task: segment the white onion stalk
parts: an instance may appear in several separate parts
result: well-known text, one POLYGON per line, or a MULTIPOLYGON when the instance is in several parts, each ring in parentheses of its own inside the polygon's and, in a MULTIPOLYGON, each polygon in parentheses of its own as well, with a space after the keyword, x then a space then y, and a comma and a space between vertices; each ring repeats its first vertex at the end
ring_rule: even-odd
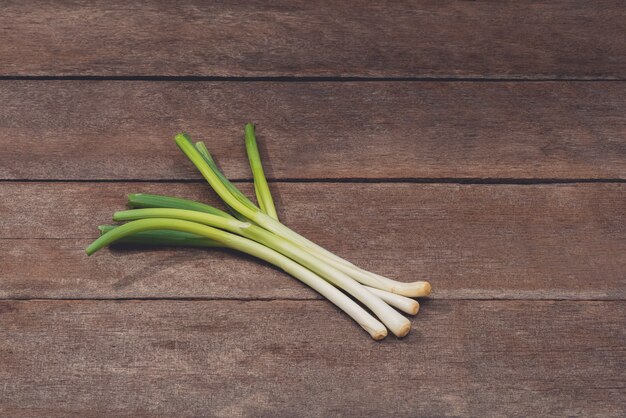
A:
MULTIPOLYGON (((154 230, 141 232, 120 239, 116 242, 138 245, 159 246, 183 246, 205 248, 211 248, 222 247, 220 244, 207 238, 179 231, 172 231, 154 230)), ((377 295, 391 306, 410 315, 416 315, 419 309, 419 303, 412 299, 403 296, 366 286, 368 290, 377 295)), ((99 225, 99 229, 102 235, 120 226, 110 225, 99 225)))
POLYGON ((190 233, 211 239, 226 247, 241 251, 266 261, 282 269, 286 272, 309 286, 333 303, 352 318, 376 340, 384 338, 387 334, 387 330, 384 325, 335 287, 305 267, 272 249, 253 241, 209 226, 183 220, 173 219, 154 218, 133 221, 115 228, 101 236, 85 249, 88 256, 101 248, 119 239, 145 231, 162 230, 171 230, 190 233))
POLYGON ((390 307, 381 297, 373 293, 346 274, 340 271, 299 246, 262 228, 249 223, 201 212, 178 209, 155 209, 139 209, 116 212, 113 219, 117 221, 125 221, 149 218, 166 218, 179 219, 198 223, 225 230, 253 240, 270 248, 288 257, 322 277, 350 294, 366 306, 397 336, 401 337, 406 335, 410 329, 410 321, 390 307))
POLYGON ((410 283, 399 282, 358 268, 351 263, 337 256, 295 232, 254 206, 242 202, 232 191, 233 185, 228 186, 221 180, 222 176, 214 165, 209 165, 202 154, 192 143, 186 134, 177 134, 174 141, 196 167, 213 189, 227 205, 243 216, 261 227, 295 243, 317 256, 328 260, 333 259, 335 269, 341 264, 343 273, 350 275, 354 279, 366 285, 406 296, 426 296, 430 291, 430 285, 426 282, 421 281, 410 283))
POLYGON ((136 194, 129 196, 129 205, 138 209, 114 213, 114 220, 130 222, 120 226, 100 226, 102 235, 85 249, 88 255, 115 241, 128 242, 138 244, 177 245, 201 247, 225 247, 241 251, 266 261, 280 268, 317 291, 349 315, 376 340, 385 338, 388 327, 397 337, 404 337, 410 330, 410 321, 391 307, 415 316, 419 309, 419 303, 407 297, 427 296, 430 292, 430 283, 423 281, 405 283, 396 281, 360 268, 298 234, 279 221, 260 159, 252 123, 245 128, 246 148, 254 179, 254 187, 258 205, 249 199, 222 174, 205 145, 200 142, 194 145, 186 134, 177 134, 174 140, 228 207, 232 215, 205 204, 166 196, 136 194), (371 310, 377 319, 340 290, 348 294, 371 310))
POLYGON ((317 251, 308 247, 309 251, 332 266, 350 276, 357 281, 362 284, 392 293, 408 297, 421 297, 428 296, 431 292, 431 287, 430 283, 426 281, 406 282, 401 282, 364 270, 345 260, 341 259, 341 262, 334 257, 328 257, 326 253, 317 251))
POLYGON ((278 221, 278 217, 270 190, 266 180, 257 145, 255 133, 255 128, 253 124, 249 123, 245 125, 245 140, 246 150, 253 175, 255 192, 260 209, 269 216, 278 221))
POLYGON ((419 304, 416 300, 397 294, 389 292, 375 288, 364 286, 364 287, 390 305, 410 315, 416 315, 419 310, 419 304))

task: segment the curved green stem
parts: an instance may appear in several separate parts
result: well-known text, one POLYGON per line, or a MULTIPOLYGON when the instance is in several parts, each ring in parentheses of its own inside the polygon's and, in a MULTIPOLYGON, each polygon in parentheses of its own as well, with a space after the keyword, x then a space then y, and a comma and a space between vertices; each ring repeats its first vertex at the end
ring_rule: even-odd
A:
POLYGON ((255 126, 251 123, 245 124, 245 141, 246 149, 254 181, 254 185, 255 191, 259 205, 262 211, 278 221, 277 214, 273 200, 264 172, 255 135, 255 126))
MULTIPOLYGON (((222 247, 218 242, 193 234, 178 231, 156 230, 141 232, 121 239, 117 242, 124 243, 152 246, 173 246, 196 247, 222 247)), ((410 315, 415 315, 419 308, 419 302, 387 291, 365 286, 368 290, 378 296, 384 301, 390 305, 410 315)), ((118 225, 102 225, 98 227, 103 234, 120 226, 118 225)), ((141 218, 133 217, 133 219, 143 219, 141 218)))
POLYGON ((175 136, 175 142, 196 167, 211 186, 224 202, 243 215, 248 218, 254 217, 255 211, 248 207, 235 197, 224 183, 220 179, 192 143, 188 135, 182 133, 175 136))
MULTIPOLYGON (((142 232, 122 238, 117 242, 128 244, 132 244, 152 246, 176 246, 210 248, 222 246, 218 242, 193 234, 177 231, 157 230, 142 232)), ((116 228, 120 228, 120 225, 100 225, 98 228, 102 235, 116 228)))
POLYGON ((347 274, 336 269, 295 244, 260 227, 248 223, 244 223, 234 220, 229 220, 216 216, 198 212, 175 209, 141 209, 118 212, 114 214, 114 220, 121 221, 150 218, 172 218, 195 222, 229 231, 260 243, 288 257, 346 291, 373 311, 380 320, 397 336, 404 336, 410 331, 410 323, 407 319, 391 308, 378 296, 373 294, 347 274))
POLYGON ((232 195, 238 199, 243 204, 252 210, 258 211, 259 209, 252 201, 235 186, 227 178, 220 170, 203 142, 201 141, 195 143, 196 148, 207 164, 232 195))
POLYGON ((137 220, 120 226, 101 236, 86 248, 86 252, 89 256, 103 247, 123 238, 140 232, 156 230, 171 230, 195 234, 211 239, 225 246, 251 255, 264 260, 282 269, 314 289, 332 302, 354 319, 360 325, 376 340, 386 337, 386 329, 383 324, 378 321, 357 304, 333 286, 314 273, 294 261, 271 249, 248 239, 211 227, 193 222, 175 219, 154 218, 137 220))
POLYGON ((128 203, 131 208, 166 208, 190 210, 212 214, 226 218, 233 219, 233 216, 215 207, 191 200, 167 196, 139 193, 133 193, 128 195, 128 203))
POLYGON ((187 134, 178 134, 175 138, 176 143, 209 183, 214 190, 224 201, 228 205, 245 217, 265 229, 290 241, 327 260, 333 259, 337 266, 343 265, 343 270, 356 280, 373 287, 391 291, 406 296, 425 296, 431 291, 429 282, 420 281, 411 283, 405 283, 392 280, 376 274, 365 271, 298 234, 275 219, 257 209, 251 209, 241 202, 233 195, 209 166, 202 156, 192 144, 187 134))

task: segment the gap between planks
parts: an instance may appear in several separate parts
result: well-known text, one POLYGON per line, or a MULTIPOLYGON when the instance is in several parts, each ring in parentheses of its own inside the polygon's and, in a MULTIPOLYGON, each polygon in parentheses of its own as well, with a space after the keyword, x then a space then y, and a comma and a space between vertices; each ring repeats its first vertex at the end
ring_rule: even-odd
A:
MULTIPOLYGON (((626 299, 623 280, 625 245, 621 206, 624 190, 621 184, 514 186, 465 185, 386 185, 278 184, 275 189, 284 201, 284 221, 314 240, 364 267, 404 281, 426 274, 436 288, 432 298, 599 299, 626 299), (385 226, 361 220, 378 215, 380 207, 385 208, 390 222, 385 226), (343 202, 358 200, 370 202, 354 214, 343 202), (324 227, 312 226, 319 219, 324 220, 324 227)), ((94 260, 84 256, 84 247, 95 237, 95 224, 110 221, 111 212, 123 206, 123 195, 136 188, 145 193, 177 194, 188 198, 212 201, 217 196, 196 184, 129 184, 6 183, 0 191, 8 205, 0 225, 0 235, 14 239, 0 240, 0 254, 7 256, 0 279, 3 284, 2 296, 8 298, 134 298, 138 297, 273 298, 314 298, 314 293, 304 287, 292 285, 288 277, 267 265, 225 251, 213 252, 206 258, 201 250, 181 251, 170 249, 131 252, 107 251, 94 260), (33 208, 26 217, 24 207, 33 208), (172 274, 180 279, 172 283, 172 274)), ((241 189, 249 193, 251 184, 244 184, 241 189)))
MULTIPOLYGON (((578 178, 574 179, 548 178, 544 179, 540 178, 282 178, 278 179, 268 178, 268 183, 317 183, 340 184, 394 184, 398 183, 419 184, 439 184, 496 185, 528 185, 557 184, 616 183, 626 183, 626 179, 618 178, 578 178)), ((8 179, 0 179, 0 183, 128 183, 167 183, 202 184, 207 182, 203 179, 8 179)), ((234 183, 253 183, 253 178, 235 178, 229 180, 234 183)))
POLYGON ((334 76, 271 76, 249 77, 227 76, 167 76, 163 75, 143 76, 128 75, 124 76, 87 76, 83 75, 51 76, 22 75, 24 76, 0 76, 0 81, 147 81, 156 82, 163 81, 167 82, 176 81, 191 82, 195 81, 206 82, 311 82, 444 82, 510 82, 514 83, 545 82, 625 82, 626 78, 614 77, 564 77, 560 78, 548 77, 452 77, 439 77, 435 76, 429 77, 366 77, 354 76, 350 77, 334 76))
MULTIPOLYGON (((221 301, 242 302, 273 302, 277 301, 296 302, 327 302, 327 300, 321 297, 317 298, 263 297, 240 298, 230 297, 99 297, 101 298, 87 297, 83 298, 77 297, 73 297, 69 298, 65 297, 39 297, 35 298, 23 297, 12 297, 8 298, 0 298, 0 302, 20 301, 27 302, 35 302, 58 301, 62 302, 83 301, 140 302, 165 301, 206 302, 217 302, 221 301)), ((626 299, 620 298, 611 299, 589 298, 576 299, 566 298, 498 298, 493 297, 479 298, 418 298, 419 303, 425 305, 433 301, 458 302, 468 301, 481 302, 517 302, 521 301, 532 302, 579 302, 583 303, 590 302, 624 302, 626 299)))

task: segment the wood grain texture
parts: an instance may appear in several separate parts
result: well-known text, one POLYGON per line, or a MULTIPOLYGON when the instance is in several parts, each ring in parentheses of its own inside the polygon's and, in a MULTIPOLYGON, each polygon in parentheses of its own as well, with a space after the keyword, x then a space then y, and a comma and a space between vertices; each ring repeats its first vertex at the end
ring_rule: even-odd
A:
POLYGON ((242 179, 251 178, 243 143, 243 125, 248 121, 255 121, 268 177, 308 179, 331 178, 560 178, 626 178, 626 83, 546 83, 433 83, 413 82, 321 83, 213 82, 0 81, 0 179, 197 179, 201 177, 170 140, 177 131, 186 130, 195 138, 205 140, 230 177, 242 179))
POLYGON ((303 301, 240 302, 230 301, 150 301, 146 302, 76 301, 0 301, 0 326, 4 332, 0 344, 0 375, 3 385, 0 394, 0 412, 5 416, 251 416, 385 416, 392 412, 394 416, 576 416, 622 417, 626 412, 625 302, 430 301, 420 312, 413 331, 403 340, 389 338, 377 344, 326 301, 303 301))
POLYGON ((529 180, 626 180, 626 8, 618 0, 498 1, 204 1, 38 0, 0 3, 0 417, 172 416, 571 416, 626 417, 626 182, 533 185, 463 184, 459 179, 529 180), (83 250, 130 192, 154 192, 217 202, 169 138, 182 129, 207 142, 230 178, 250 180, 241 134, 244 122, 257 123, 261 150, 283 222, 365 268, 402 280, 429 279, 435 287, 433 298, 425 301, 408 338, 373 342, 354 322, 314 292, 270 266, 227 250, 116 248, 87 257, 83 250), (420 179, 446 180, 440 184, 423 184, 420 179))
POLYGON ((620 0, 502 1, 344 1, 305 1, 301 0, 226 2, 187 0, 173 4, 165 0, 141 1, 4 1, 0 21, 0 75, 70 75, 126 76, 133 75, 252 76, 335 76, 527 78, 626 78, 626 12, 620 0))
MULTIPOLYGON (((626 297, 626 248, 626 184, 515 185, 271 183, 282 221, 311 239, 367 269, 405 281, 427 279, 433 283, 435 298, 511 298, 622 299, 626 297)), ((113 211, 125 208, 125 193, 139 192, 161 193, 212 202, 219 202, 204 184, 92 183, 4 183, 0 188, 0 293, 1 297, 57 298, 184 297, 231 298, 316 298, 314 293, 285 274, 247 258, 216 250, 166 249, 105 250, 89 258, 82 251, 97 235, 96 225, 110 222, 113 211)), ((250 184, 243 184, 243 191, 251 192, 250 184)))

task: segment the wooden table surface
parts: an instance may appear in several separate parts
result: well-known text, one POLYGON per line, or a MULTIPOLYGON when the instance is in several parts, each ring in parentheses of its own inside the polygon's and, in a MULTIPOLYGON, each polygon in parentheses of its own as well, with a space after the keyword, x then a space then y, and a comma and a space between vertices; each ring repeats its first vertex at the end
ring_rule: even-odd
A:
POLYGON ((622 1, 318 1, 286 0, 266 2, 41 0, 0 2, 0 413, 3 417, 60 416, 579 416, 624 417, 626 413, 626 10, 622 1), (365 268, 405 281, 427 278, 434 288, 406 338, 375 342, 338 309, 295 280, 269 266, 231 252, 186 249, 111 249, 87 258, 83 250, 130 192, 157 192, 217 203, 217 198, 170 140, 181 129, 206 142, 230 178, 249 193, 251 184, 241 131, 245 121, 256 122, 261 150, 283 222, 365 268))

